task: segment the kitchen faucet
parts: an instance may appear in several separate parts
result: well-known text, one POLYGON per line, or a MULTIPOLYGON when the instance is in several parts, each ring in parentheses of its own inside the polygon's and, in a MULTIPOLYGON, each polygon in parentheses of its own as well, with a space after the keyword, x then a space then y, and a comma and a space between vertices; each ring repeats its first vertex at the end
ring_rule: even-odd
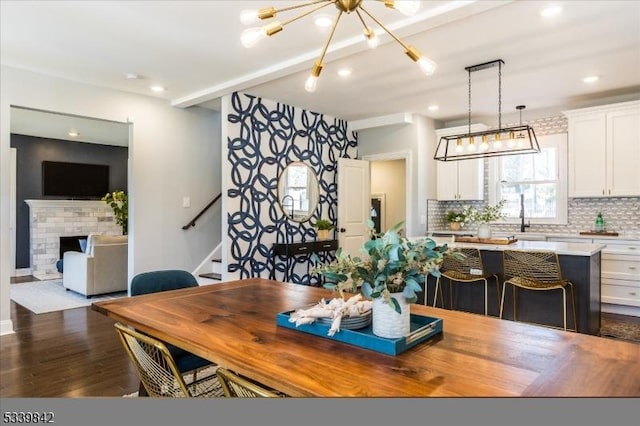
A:
POLYGON ((520 214, 521 221, 520 232, 524 233, 525 229, 530 227, 530 222, 526 225, 524 221, 525 216, 524 203, 524 194, 520 194, 520 203, 521 207, 520 214))
MULTIPOLYGON (((283 196, 281 202, 283 209, 284 211, 284 209, 287 204, 285 204, 285 200, 289 198, 290 200, 291 198, 291 205, 290 203, 291 209, 290 218, 293 219, 294 215, 294 206, 295 200, 293 196, 286 194, 288 195, 283 196)), ((286 215, 286 210, 285 213, 286 215)))

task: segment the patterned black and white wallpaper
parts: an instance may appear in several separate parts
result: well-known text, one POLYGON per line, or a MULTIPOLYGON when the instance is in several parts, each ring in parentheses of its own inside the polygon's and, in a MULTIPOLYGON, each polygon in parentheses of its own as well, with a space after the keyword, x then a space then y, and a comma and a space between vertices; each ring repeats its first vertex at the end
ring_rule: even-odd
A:
MULTIPOLYGON (((283 257, 274 258, 271 254, 273 243, 307 242, 316 240, 316 231, 311 225, 317 217, 327 218, 336 224, 337 214, 337 158, 357 158, 357 134, 349 131, 346 121, 243 93, 236 92, 231 95, 227 123, 227 150, 228 172, 222 179, 227 182, 226 204, 228 213, 227 256, 229 272, 240 278, 259 277, 283 280, 287 263, 283 257), (277 187, 279 175, 289 163, 300 161, 306 164, 314 170, 319 182, 319 202, 311 222, 297 223, 286 219, 278 203, 277 187)), ((307 254, 290 259, 290 271, 288 281, 302 284, 317 285, 319 280, 311 275, 312 264, 307 254)))

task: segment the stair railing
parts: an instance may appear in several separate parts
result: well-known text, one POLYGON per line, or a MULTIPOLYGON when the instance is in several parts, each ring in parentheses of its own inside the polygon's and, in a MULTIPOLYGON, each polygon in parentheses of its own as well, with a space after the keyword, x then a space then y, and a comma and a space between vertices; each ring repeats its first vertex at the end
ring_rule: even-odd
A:
POLYGON ((212 206, 221 198, 222 193, 220 193, 206 206, 188 223, 181 228, 184 230, 186 230, 190 228, 195 226, 197 220, 212 206))

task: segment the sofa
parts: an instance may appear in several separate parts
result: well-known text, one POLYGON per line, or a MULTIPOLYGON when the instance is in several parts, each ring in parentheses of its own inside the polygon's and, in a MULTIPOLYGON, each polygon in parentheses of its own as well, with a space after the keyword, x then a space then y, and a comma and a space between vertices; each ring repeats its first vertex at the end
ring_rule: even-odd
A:
POLYGON ((88 297, 103 294, 124 291, 128 290, 128 236, 111 236, 92 234, 87 237, 86 249, 84 253, 69 251, 64 253, 63 262, 63 286, 67 289, 84 295, 88 297))

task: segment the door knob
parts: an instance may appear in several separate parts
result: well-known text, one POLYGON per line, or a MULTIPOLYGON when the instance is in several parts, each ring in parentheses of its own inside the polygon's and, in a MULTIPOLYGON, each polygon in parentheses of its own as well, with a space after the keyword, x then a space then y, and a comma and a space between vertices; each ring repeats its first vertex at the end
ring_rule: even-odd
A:
POLYGON ((340 227, 339 232, 343 233, 347 231, 346 230, 345 228, 341 228, 340 227))

